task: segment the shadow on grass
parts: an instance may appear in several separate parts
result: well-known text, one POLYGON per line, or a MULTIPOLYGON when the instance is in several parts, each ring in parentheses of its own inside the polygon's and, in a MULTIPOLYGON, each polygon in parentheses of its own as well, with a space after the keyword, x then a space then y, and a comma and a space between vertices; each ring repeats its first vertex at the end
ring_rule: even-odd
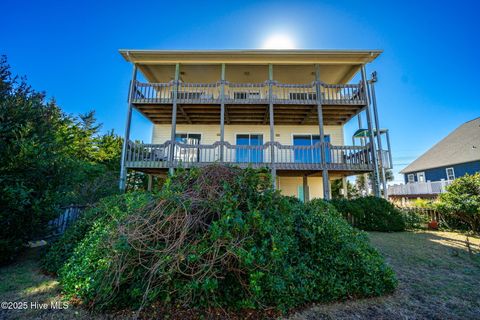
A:
MULTIPOLYGON (((387 262, 393 267, 399 280, 399 286, 395 293, 389 296, 328 304, 320 304, 291 316, 292 319, 447 319, 478 319, 480 314, 480 241, 479 237, 468 237, 473 256, 469 254, 464 234, 449 232, 435 232, 423 231, 417 232, 383 233, 377 232, 369 233, 372 245, 378 249, 385 257, 387 262)), ((21 301, 45 303, 62 301, 59 285, 55 279, 40 272, 39 260, 44 252, 42 247, 28 250, 15 264, 0 268, 0 301, 21 301)), ((28 310, 0 310, 0 319, 101 319, 118 318, 111 315, 92 314, 81 308, 71 306, 66 310, 42 310, 29 308, 28 310)), ((122 319, 129 319, 129 315, 123 315, 122 319)), ((142 318, 150 318, 146 313, 142 318)))
POLYGON ((385 257, 387 262, 395 269, 399 282, 399 286, 395 293, 390 296, 337 303, 317 305, 308 310, 293 315, 291 319, 478 319, 480 315, 480 259, 479 255, 480 241, 479 237, 469 237, 470 246, 473 252, 469 254, 466 244, 466 236, 460 233, 448 232, 410 232, 388 233, 373 232, 369 233, 372 245, 378 249, 385 257))
POLYGON ((45 252, 45 247, 40 247, 26 250, 14 263, 0 268, 0 301, 11 302, 16 303, 9 306, 13 309, 0 309, 0 319, 74 319, 105 319, 104 315, 93 315, 81 308, 76 308, 69 305, 65 310, 59 285, 56 279, 41 272, 39 261, 45 252), (18 307, 21 302, 26 302, 26 309, 22 304, 19 310, 12 307, 18 307))

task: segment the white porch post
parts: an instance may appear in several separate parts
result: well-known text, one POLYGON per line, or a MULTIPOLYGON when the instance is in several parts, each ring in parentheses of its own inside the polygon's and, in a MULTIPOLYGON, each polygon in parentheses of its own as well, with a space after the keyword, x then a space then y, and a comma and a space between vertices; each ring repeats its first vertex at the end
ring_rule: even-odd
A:
POLYGON ((270 135, 271 165, 271 171, 273 188, 276 189, 276 174, 275 153, 274 141, 275 139, 274 120, 274 116, 273 93, 273 65, 269 63, 269 111, 270 135))
POLYGON ((362 81, 363 88, 365 93, 366 103, 365 109, 366 111, 367 120, 369 135, 370 144, 372 151, 372 160, 374 168, 373 169, 373 178, 372 184, 375 197, 380 197, 379 186, 379 179, 377 157, 377 153, 372 123, 371 119, 370 106, 369 92, 368 83, 366 76, 366 72, 365 65, 362 65, 361 69, 362 81))
POLYGON ((378 114, 377 104, 374 86, 374 84, 377 80, 376 76, 376 72, 374 72, 370 81, 370 87, 373 111, 377 137, 377 141, 379 152, 378 163, 382 174, 381 179, 384 199, 388 199, 387 185, 386 180, 386 172, 383 159, 383 154, 382 141, 380 131, 379 119, 378 114))
POLYGON ((310 198, 309 193, 308 179, 307 175, 304 175, 303 178, 303 194, 304 200, 303 198, 304 203, 308 202, 310 198))
MULTIPOLYGON (((366 194, 368 195, 369 191, 368 176, 369 175, 365 173, 363 174, 364 180, 364 186, 366 194)), ((361 111, 358 115, 358 123, 359 129, 363 129, 362 119, 361 116, 361 111)), ((361 146, 365 146, 365 142, 366 142, 363 137, 361 139, 360 137, 360 142, 361 146)))
POLYGON ((346 177, 342 177, 342 183, 343 195, 347 200, 348 198, 348 184, 347 179, 346 177))
POLYGON ((178 88, 179 84, 180 64, 176 62, 175 72, 175 76, 173 93, 172 106, 172 116, 171 135, 170 155, 169 156, 170 166, 169 171, 172 175, 174 170, 173 166, 175 149, 176 131, 177 109, 178 88))
POLYGON ((324 128, 322 108, 322 100, 320 80, 320 69, 318 63, 315 66, 315 75, 317 106, 318 119, 319 129, 319 134, 321 150, 321 160, 323 169, 322 170, 323 191, 324 199, 329 200, 331 197, 330 188, 329 175, 328 171, 326 167, 327 166, 326 159, 326 151, 324 135, 324 128))
POLYGON ((126 122, 125 132, 123 144, 122 148, 121 161, 120 175, 119 184, 119 188, 121 191, 125 191, 126 185, 127 170, 125 166, 126 164, 127 148, 129 141, 130 134, 131 120, 133 106, 132 101, 135 84, 136 79, 137 75, 137 64, 133 64, 132 79, 130 82, 128 97, 127 101, 128 101, 127 117, 126 122))
POLYGON ((220 94, 221 104, 220 125, 220 139, 221 143, 220 150, 220 162, 224 161, 224 129, 225 107, 225 63, 222 63, 221 68, 221 81, 220 94))

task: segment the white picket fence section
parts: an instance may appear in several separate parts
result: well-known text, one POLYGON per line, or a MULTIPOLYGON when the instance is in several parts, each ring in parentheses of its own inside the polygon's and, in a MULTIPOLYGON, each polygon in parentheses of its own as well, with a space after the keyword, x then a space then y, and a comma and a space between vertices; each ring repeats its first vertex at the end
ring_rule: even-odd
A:
POLYGON ((58 217, 48 222, 48 225, 52 232, 47 237, 53 237, 58 236, 64 233, 68 226, 70 226, 81 214, 86 206, 71 205, 63 208, 64 212, 58 217))

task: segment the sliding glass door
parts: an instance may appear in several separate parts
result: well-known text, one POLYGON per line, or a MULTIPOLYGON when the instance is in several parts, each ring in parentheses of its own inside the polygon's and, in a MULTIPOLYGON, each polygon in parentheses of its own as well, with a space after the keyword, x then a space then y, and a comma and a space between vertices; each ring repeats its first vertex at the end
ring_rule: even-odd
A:
MULTIPOLYGON (((294 151, 294 159, 296 163, 321 163, 321 149, 319 145, 318 148, 296 149, 294 151)), ((294 146, 312 146, 320 141, 319 135, 304 134, 300 135, 293 135, 293 142, 294 146)), ((330 153, 327 147, 326 149, 326 162, 329 163, 330 161, 330 153)), ((325 142, 330 142, 330 138, 329 134, 324 136, 325 142)))
MULTIPOLYGON (((200 157, 198 148, 185 148, 179 147, 181 148, 176 148, 175 153, 175 160, 179 161, 188 162, 199 162, 200 157)), ((179 142, 183 144, 192 145, 200 145, 201 136, 200 134, 186 133, 177 133, 175 137, 176 142, 179 142)))
MULTIPOLYGON (((237 148, 236 153, 236 162, 241 163, 241 162, 246 163, 259 163, 263 162, 263 149, 259 148, 237 148)), ((237 134, 236 139, 236 145, 241 146, 263 146, 263 135, 259 134, 237 134)))

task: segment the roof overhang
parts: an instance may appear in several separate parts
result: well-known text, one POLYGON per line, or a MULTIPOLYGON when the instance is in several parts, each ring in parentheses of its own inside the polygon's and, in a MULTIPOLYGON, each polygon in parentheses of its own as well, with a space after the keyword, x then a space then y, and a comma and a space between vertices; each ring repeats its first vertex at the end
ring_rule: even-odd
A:
MULTIPOLYGON (((313 79, 314 64, 319 64, 321 80, 328 83, 348 83, 359 70, 361 66, 374 60, 383 52, 379 50, 213 50, 199 51, 193 50, 189 51, 173 50, 119 50, 126 61, 136 64, 149 82, 167 82, 173 79, 174 71, 174 65, 180 62, 182 72, 192 76, 185 81, 199 82, 204 81, 209 82, 208 76, 214 77, 213 82, 217 81, 220 73, 218 69, 221 64, 236 65, 237 69, 243 65, 246 73, 255 74, 259 67, 272 64, 278 67, 274 69, 274 78, 295 74, 297 83, 310 83, 313 79), (312 70, 305 70, 310 66, 312 70)), ((262 82, 268 78, 265 70, 261 77, 262 82)), ((233 68, 227 66, 227 73, 233 68)), ((290 79, 293 81, 293 77, 286 77, 290 79)))
POLYGON ((251 64, 346 64, 356 65, 369 63, 379 56, 383 52, 380 50, 137 50, 121 49, 120 52, 126 61, 138 64, 172 64, 177 63, 190 64, 209 64, 228 63, 251 64))

